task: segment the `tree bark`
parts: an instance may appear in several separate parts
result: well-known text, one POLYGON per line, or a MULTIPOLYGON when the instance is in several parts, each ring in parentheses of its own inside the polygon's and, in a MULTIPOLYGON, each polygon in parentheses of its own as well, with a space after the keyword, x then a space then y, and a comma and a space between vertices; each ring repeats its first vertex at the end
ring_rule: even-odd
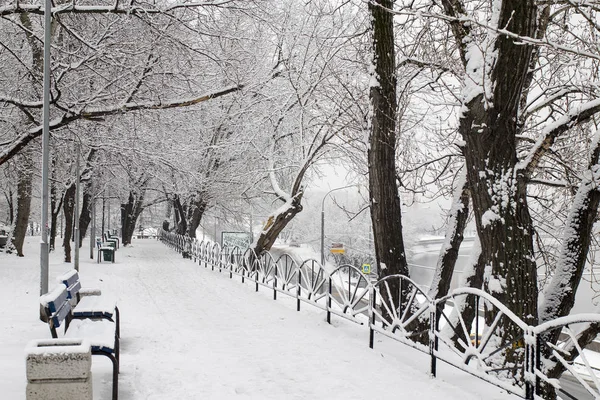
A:
POLYGON ((50 203, 51 211, 50 242, 50 249, 51 251, 55 250, 55 244, 57 232, 58 224, 58 217, 60 213, 63 203, 64 198, 61 195, 58 199, 56 187, 57 186, 53 185, 51 187, 51 205, 50 203))
POLYGON ((269 251, 277 238, 281 232, 296 215, 301 212, 303 208, 301 204, 301 200, 303 195, 303 191, 299 191, 292 199, 283 212, 278 213, 269 217, 265 226, 260 234, 254 247, 255 254, 259 255, 266 251, 269 251))
POLYGON ((178 235, 182 235, 186 234, 187 230, 186 205, 181 203, 181 199, 179 195, 175 195, 173 201, 172 200, 173 205, 175 220, 176 228, 175 226, 175 231, 178 235))
POLYGON ((93 199, 90 182, 87 182, 84 186, 83 195, 83 199, 81 208, 81 212, 79 218, 79 244, 81 248, 83 241, 84 237, 85 238, 87 230, 92 218, 91 213, 91 207, 93 199))
POLYGON ((435 299, 442 298, 448 294, 460 248, 464 238, 464 230, 467 224, 469 213, 469 203, 470 193, 468 189, 468 182, 465 175, 463 176, 460 184, 456 191, 455 198, 451 212, 448 228, 446 234, 446 240, 440 252, 432 282, 428 294, 430 298, 435 299))
POLYGON ((18 176, 17 189, 17 200, 16 221, 13 233, 12 243, 16 250, 18 257, 24 257, 23 248, 24 242, 27 231, 30 211, 32 190, 32 166, 27 153, 21 159, 21 165, 17 172, 18 176))
POLYGON ((8 210, 8 219, 9 225, 13 225, 15 217, 14 203, 13 196, 14 198, 14 194, 11 186, 10 188, 10 185, 7 189, 8 193, 4 193, 7 204, 8 210))
POLYGON ((196 194, 196 196, 191 200, 191 204, 188 208, 187 225, 187 235, 191 238, 196 238, 196 231, 199 225, 205 211, 207 207, 207 202, 203 199, 201 194, 196 194))
MULTIPOLYGON (((537 275, 532 238, 533 224, 527 205, 526 178, 517 170, 516 136, 519 132, 518 121, 518 112, 532 57, 532 47, 510 37, 488 33, 487 39, 494 47, 494 52, 479 55, 485 65, 470 65, 465 61, 479 54, 464 57, 466 72, 465 84, 472 86, 474 82, 479 82, 481 93, 466 99, 458 128, 465 142, 464 151, 476 225, 481 244, 481 264, 489 267, 485 279, 485 288, 528 324, 536 325, 537 319, 537 301, 531 299, 537 299, 537 275)), ((506 0, 501 2, 496 25, 519 35, 533 37, 536 33, 537 10, 534 0, 506 0)), ((457 42, 467 50, 470 43, 476 39, 470 35, 469 25, 463 23, 461 27, 452 27, 457 42)), ((447 14, 456 16, 465 10, 459 0, 444 0, 444 7, 447 14)), ((479 46, 471 45, 472 52, 479 46)))
MULTIPOLYGON (((533 223, 528 209, 526 181, 517 169, 516 136, 518 132, 518 109, 524 83, 529 69, 532 47, 500 35, 496 40, 497 59, 490 75, 491 82, 495 85, 491 104, 480 94, 468 104, 469 114, 461 120, 460 129, 466 142, 465 152, 477 229, 481 243, 483 264, 492 266, 484 285, 485 289, 528 324, 533 325, 537 324, 537 274, 532 237, 533 233, 533 223)), ((536 8, 534 0, 505 0, 502 4, 498 25, 520 35, 531 36, 535 34, 536 8)))
MULTIPOLYGON (((372 111, 368 153, 369 191, 370 206, 377 267, 380 279, 393 274, 409 275, 405 253, 402 231, 401 206, 396 178, 396 113, 397 109, 393 15, 385 9, 393 8, 393 0, 377 0, 369 3, 369 8, 372 18, 372 42, 374 54, 374 74, 370 91, 370 98, 372 111)), ((399 295, 398 280, 390 280, 389 284, 395 306, 405 299, 405 293, 399 295)))
POLYGON ((127 203, 121 204, 121 213, 122 235, 122 242, 124 246, 131 244, 132 237, 134 233, 137 220, 144 209, 143 204, 144 194, 137 195, 130 191, 128 201, 127 203))
POLYGON ((50 227, 49 250, 54 252, 55 246, 57 230, 58 215, 62 206, 63 197, 62 196, 58 199, 56 183, 56 157, 54 154, 51 159, 51 178, 49 183, 50 185, 50 227))
POLYGON ((74 212, 74 208, 76 188, 75 183, 71 183, 68 187, 65 193, 63 203, 63 212, 65 220, 65 227, 63 239, 64 255, 65 255, 64 260, 67 264, 71 262, 71 240, 73 232, 74 212))

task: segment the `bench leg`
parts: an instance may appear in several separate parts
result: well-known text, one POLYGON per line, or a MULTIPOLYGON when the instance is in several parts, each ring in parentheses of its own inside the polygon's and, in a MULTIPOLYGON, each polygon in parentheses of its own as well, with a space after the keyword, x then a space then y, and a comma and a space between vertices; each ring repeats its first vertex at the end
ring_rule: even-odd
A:
POLYGON ((120 312, 118 308, 118 307, 115 306, 116 325, 116 329, 117 337, 120 338, 120 312))
POLYGON ((115 331, 115 356, 117 363, 117 375, 120 371, 120 338, 117 337, 115 331))
MULTIPOLYGON (((111 361, 113 365, 113 379, 112 396, 112 400, 118 400, 118 381, 119 367, 119 363, 117 358, 111 354, 99 351, 100 352, 92 352, 92 354, 97 355, 102 355, 108 357, 111 361)), ((118 342, 117 345, 118 347, 118 342)))

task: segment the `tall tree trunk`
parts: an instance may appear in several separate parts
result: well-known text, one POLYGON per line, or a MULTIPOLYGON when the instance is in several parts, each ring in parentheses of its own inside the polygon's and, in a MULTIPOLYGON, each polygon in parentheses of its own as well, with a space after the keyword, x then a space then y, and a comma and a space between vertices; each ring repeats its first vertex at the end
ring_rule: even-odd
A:
MULTIPOLYGON (((464 230, 467 224, 469 213, 469 197, 468 182, 465 175, 463 175, 457 188, 455 188, 455 199, 451 211, 445 242, 441 249, 433 279, 428 294, 433 299, 437 299, 446 296, 449 291, 459 252, 464 236, 464 230)), ((466 175, 466 171, 461 172, 466 175)))
POLYGON ((32 165, 28 151, 20 158, 21 164, 17 171, 18 176, 17 189, 17 207, 15 229, 14 227, 12 242, 16 250, 18 256, 22 257, 24 256, 23 249, 24 242, 27 231, 30 211, 32 190, 32 165))
MULTIPOLYGON (((528 324, 536 325, 537 319, 537 275, 532 238, 533 226, 527 203, 526 180, 517 168, 516 136, 519 132, 518 113, 532 58, 532 47, 515 38, 488 31, 483 43, 478 43, 479 37, 471 36, 470 25, 457 19, 451 24, 466 70, 464 103, 459 125, 460 132, 466 144, 464 150, 477 231, 481 244, 481 262, 487 267, 484 288, 528 324)), ((490 24, 523 36, 532 37, 536 34, 537 10, 534 0, 505 0, 494 2, 498 9, 491 14, 490 24)), ((465 14, 465 8, 460 0, 442 0, 447 15, 460 18, 465 14)))
POLYGON ((106 215, 105 217, 106 209, 106 199, 103 195, 102 202, 102 215, 101 230, 100 234, 101 236, 104 235, 105 231, 105 223, 106 215))
POLYGON ((4 193, 7 204, 8 210, 8 221, 9 225, 13 225, 15 217, 14 202, 14 194, 12 189, 13 188, 9 186, 7 190, 8 192, 9 193, 4 193))
POLYGON ((180 235, 184 235, 187 231, 186 206, 181 202, 181 198, 179 195, 175 195, 172 202, 174 211, 175 221, 176 226, 175 228, 175 232, 180 235))
MULTIPOLYGON (((535 325, 537 321, 537 274, 532 237, 533 225, 527 203, 526 182, 518 172, 516 146, 518 111, 521 93, 529 69, 532 47, 507 36, 497 36, 495 40, 496 59, 489 77, 494 86, 492 98, 487 100, 482 93, 467 103, 468 111, 461 119, 460 130, 466 142, 465 155, 477 229, 481 244, 483 264, 491 267, 486 276, 484 288, 528 324, 535 325)), ((536 8, 533 0, 504 0, 500 11, 498 25, 517 34, 530 37, 535 34, 536 8)), ((519 334, 506 332, 509 336, 519 334)))
POLYGON ((70 184, 65 192, 63 203, 63 211, 65 222, 65 226, 63 239, 64 255, 64 261, 70 264, 71 260, 71 241, 73 233, 74 211, 76 188, 75 183, 70 184))
POLYGON ((90 182, 87 182, 84 186, 83 195, 83 199, 81 208, 81 212, 79 218, 79 240, 80 248, 86 235, 87 230, 92 218, 91 213, 91 207, 93 199, 90 182))
POLYGON ((85 167, 81 175, 80 182, 83 186, 83 198, 79 220, 79 242, 81 247, 82 244, 92 217, 91 212, 93 197, 92 188, 92 176, 94 169, 94 162, 97 156, 98 152, 96 149, 92 148, 87 152, 85 167))
POLYGON ((132 237, 134 233, 137 220, 144 208, 143 203, 144 195, 142 194, 137 196, 131 191, 130 191, 127 203, 121 204, 121 213, 122 235, 122 242, 124 246, 131 244, 132 237))
MULTIPOLYGON (((374 57, 374 72, 370 94, 372 112, 368 156, 369 186, 370 190, 369 195, 377 267, 380 279, 393 274, 409 275, 405 253, 402 231, 401 206, 396 178, 396 113, 397 109, 393 15, 385 9, 393 9, 393 0, 375 0, 368 5, 372 18, 372 34, 374 57)), ((389 282, 394 304, 398 306, 401 296, 404 301, 404 292, 399 297, 398 281, 394 280, 389 282)))
POLYGON ((52 163, 51 174, 52 178, 50 181, 50 215, 51 219, 50 232, 50 237, 49 241, 50 251, 55 251, 55 246, 58 224, 58 217, 60 213, 62 206, 64 197, 63 196, 63 192, 59 195, 56 183, 56 157, 54 154, 52 158, 52 163))
POLYGON ((207 201, 203 200, 200 194, 197 194, 195 199, 191 203, 188 209, 187 228, 187 235, 191 238, 196 238, 196 231, 199 225, 203 215, 206 210, 207 206, 207 201))
POLYGON ((301 189, 288 203, 285 207, 278 209, 279 212, 269 217, 258 238, 254 248, 254 252, 259 255, 266 251, 269 251, 277 238, 281 232, 296 215, 301 212, 303 208, 301 202, 303 194, 301 189))
MULTIPOLYGON (((600 192, 597 179, 597 171, 600 161, 600 133, 596 133, 597 137, 592 141, 597 145, 592 150, 591 160, 579 186, 571 209, 569 213, 555 272, 552 279, 545 292, 544 301, 540 309, 540 322, 546 322, 564 316, 569 315, 574 305, 578 287, 584 271, 593 234, 593 227, 597 219, 600 202, 600 192)), ((547 377, 557 379, 565 372, 566 368, 551 355, 552 349, 547 343, 555 345, 558 341, 561 330, 557 329, 542 335, 542 353, 545 358, 543 363, 547 377)), ((600 330, 600 324, 590 324, 584 329, 578 329, 577 336, 577 343, 580 348, 584 348, 595 339, 600 330)), ((566 360, 571 362, 580 355, 578 347, 568 340, 562 348, 562 355, 566 360)), ((543 385, 544 398, 553 398, 554 390, 550 385, 543 385)))
POLYGON ((51 189, 51 215, 50 238, 50 249, 51 251, 55 250, 55 245, 58 226, 58 219, 63 203, 63 197, 56 198, 57 193, 56 192, 56 188, 51 189))
MULTIPOLYGON (((452 326, 459 329, 451 329, 450 324, 446 324, 445 332, 458 349, 462 349, 461 341, 466 344, 470 340, 464 332, 471 332, 473 321, 478 316, 479 310, 477 309, 474 295, 468 295, 456 300, 451 316, 452 326), (465 324, 464 330, 460 328, 460 323, 457 314, 460 314, 465 324)), ((473 248, 473 253, 470 259, 471 265, 463 271, 463 276, 462 287, 482 289, 484 282, 484 269, 485 265, 481 254, 481 247, 477 236, 473 248)))
MULTIPOLYGON (((18 256, 23 256, 23 246, 28 224, 31 203, 32 183, 32 172, 33 164, 31 150, 25 150, 20 152, 20 167, 17 171, 18 176, 17 191, 17 205, 16 222, 12 240, 18 256)), ((34 36, 32 24, 28 13, 21 13, 19 16, 20 21, 26 29, 26 37, 31 51, 32 59, 32 75, 26 78, 41 80, 43 68, 43 50, 38 39, 34 36)), ((25 120, 24 125, 29 123, 29 120, 25 120)))

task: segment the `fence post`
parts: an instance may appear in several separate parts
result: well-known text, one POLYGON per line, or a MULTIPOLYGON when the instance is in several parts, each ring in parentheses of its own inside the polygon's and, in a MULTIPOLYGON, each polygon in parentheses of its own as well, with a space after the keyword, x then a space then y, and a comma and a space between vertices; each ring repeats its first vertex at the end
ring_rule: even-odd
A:
POLYGON ((302 269, 298 268, 298 280, 297 284, 298 284, 296 297, 297 301, 297 311, 300 311, 300 305, 301 287, 302 275, 301 270, 302 269))
POLYGON ((332 299, 331 301, 332 293, 332 280, 330 275, 328 278, 328 289, 327 308, 327 323, 331 325, 331 309, 332 299))
POLYGON ((369 339, 369 346, 372 350, 374 347, 374 332, 373 327, 375 323, 375 315, 374 311, 376 303, 376 294, 375 287, 371 285, 370 293, 369 311, 368 309, 369 317, 369 332, 370 330, 369 339))
POLYGON ((257 259, 254 264, 257 267, 253 268, 255 273, 255 291, 258 292, 259 290, 259 271, 260 267, 259 262, 257 259))
MULTIPOLYGON (((535 338, 535 371, 541 371, 541 340, 539 334, 536 333, 535 338)), ((535 377, 535 394, 539 396, 541 395, 541 380, 540 376, 536 372, 535 377)))
POLYGON ((534 400, 536 395, 540 393, 540 378, 536 372, 540 367, 540 353, 539 349, 540 339, 537 333, 534 332, 534 328, 532 326, 528 326, 526 332, 524 332, 524 337, 526 346, 525 359, 525 378, 526 400, 534 400))
POLYGON ((429 342, 430 354, 431 360, 430 373, 432 377, 436 377, 437 369, 437 360, 435 354, 437 350, 437 334, 436 336, 438 318, 437 317, 437 304, 433 302, 429 304, 430 310, 430 319, 429 342))
POLYGON ((274 268, 273 295, 273 299, 276 300, 277 300, 277 289, 276 291, 277 285, 277 279, 278 269, 278 265, 276 262, 274 268))

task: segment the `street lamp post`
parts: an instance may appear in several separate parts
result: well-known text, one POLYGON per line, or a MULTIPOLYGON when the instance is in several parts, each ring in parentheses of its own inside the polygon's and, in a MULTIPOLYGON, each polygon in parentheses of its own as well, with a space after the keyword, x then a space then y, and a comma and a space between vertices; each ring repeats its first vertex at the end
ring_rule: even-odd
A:
POLYGON ((74 263, 75 270, 79 271, 80 235, 79 213, 80 213, 79 207, 80 187, 80 144, 78 144, 76 154, 76 182, 75 209, 74 213, 75 221, 75 226, 74 233, 75 231, 74 243, 75 241, 74 258, 75 258, 74 263))
POLYGON ((322 201, 321 220, 321 265, 323 266, 325 262, 324 239, 325 238, 324 231, 325 216, 324 207, 324 203, 328 195, 335 191, 342 190, 347 188, 356 186, 354 183, 353 185, 349 185, 337 188, 332 189, 326 193, 323 197, 322 201))
POLYGON ((50 113, 49 109, 50 89, 50 57, 51 49, 50 45, 51 35, 51 0, 46 0, 44 10, 44 38, 43 61, 43 118, 42 145, 42 184, 41 195, 42 199, 41 222, 40 259, 40 295, 48 293, 49 261, 48 222, 49 192, 48 188, 49 176, 49 147, 50 113))

